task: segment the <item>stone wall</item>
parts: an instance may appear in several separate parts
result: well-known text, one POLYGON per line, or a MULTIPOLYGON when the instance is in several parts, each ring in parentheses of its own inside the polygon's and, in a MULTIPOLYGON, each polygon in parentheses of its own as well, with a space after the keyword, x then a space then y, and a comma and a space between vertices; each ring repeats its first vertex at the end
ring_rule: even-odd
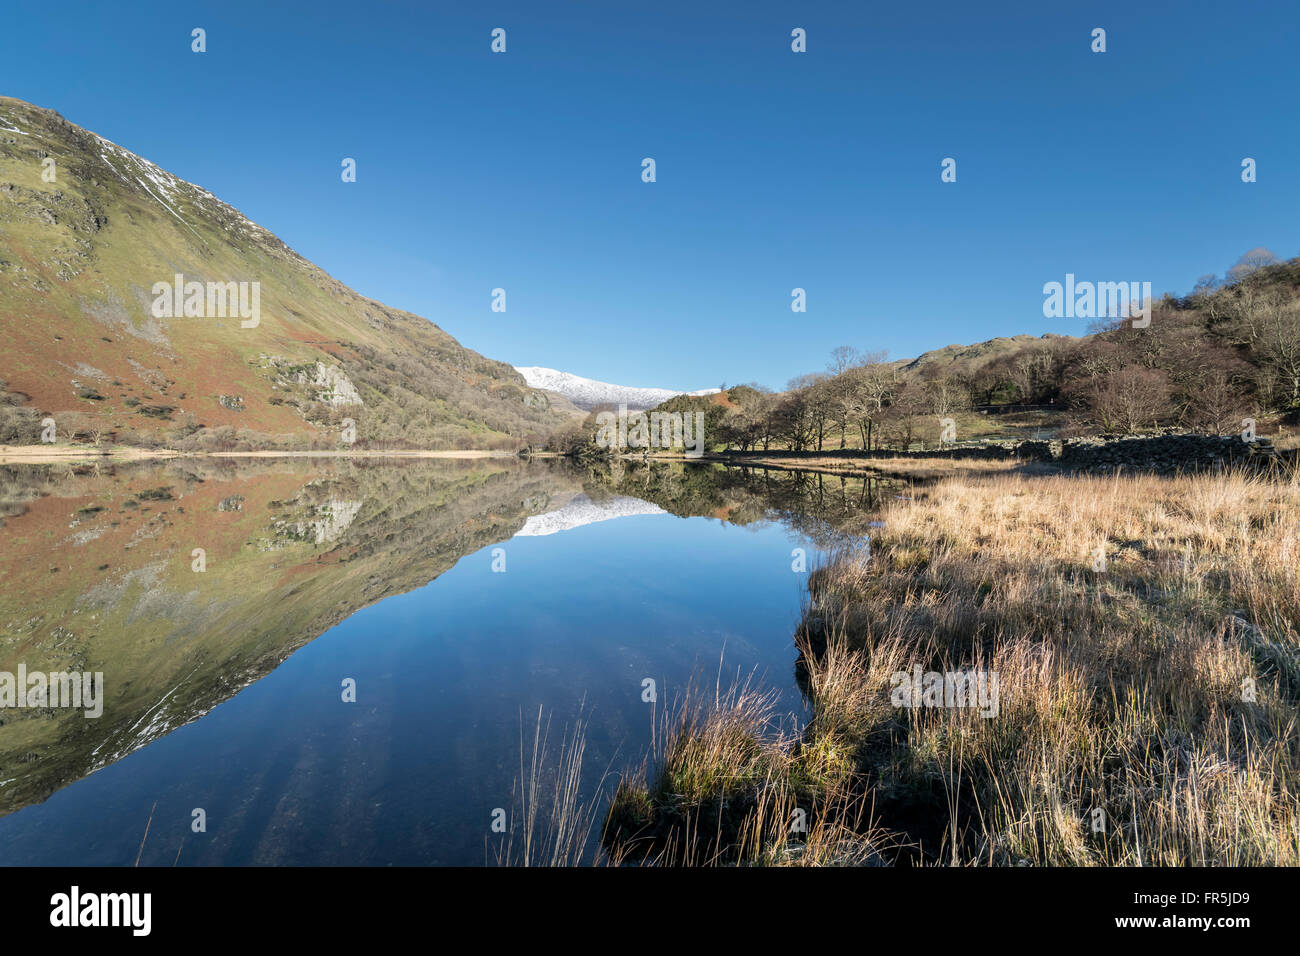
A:
POLYGON ((877 459, 883 458, 1015 460, 1053 463, 1070 469, 1089 472, 1140 471, 1170 474, 1181 472, 1210 471, 1237 465, 1264 470, 1280 464, 1300 465, 1300 450, 1278 452, 1270 439, 1262 437, 1250 444, 1235 436, 1222 437, 1185 434, 1040 441, 998 441, 959 443, 940 449, 905 451, 880 450, 865 454, 859 450, 790 452, 781 450, 769 452, 727 453, 729 459, 773 457, 786 458, 812 458, 877 459))
POLYGON ((1300 463, 1300 451, 1277 452, 1270 438, 1259 437, 1255 442, 1246 442, 1237 436, 1211 436, 1187 434, 1168 434, 1156 436, 1128 436, 1117 438, 1084 438, 1059 441, 990 442, 979 448, 955 448, 951 451, 928 453, 956 457, 1001 457, 1054 463, 1071 469, 1090 472, 1110 472, 1118 469, 1170 474, 1180 472, 1207 471, 1238 465, 1265 469, 1277 463, 1300 463))
POLYGON ((1259 438, 1254 442, 1246 442, 1237 436, 1165 435, 1152 437, 1128 437, 1117 439, 1079 439, 1063 442, 1054 460, 1067 467, 1088 471, 1136 470, 1169 473, 1184 471, 1204 471, 1239 465, 1264 468, 1281 461, 1297 461, 1296 452, 1279 453, 1269 438, 1259 438))

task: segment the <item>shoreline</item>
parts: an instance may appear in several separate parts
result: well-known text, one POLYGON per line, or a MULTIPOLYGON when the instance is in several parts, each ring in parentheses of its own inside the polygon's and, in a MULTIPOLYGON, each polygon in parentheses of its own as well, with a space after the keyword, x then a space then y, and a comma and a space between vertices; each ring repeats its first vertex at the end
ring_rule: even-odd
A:
POLYGON ((1028 462, 1015 459, 962 459, 938 453, 931 456, 895 457, 859 454, 816 455, 742 452, 738 453, 716 452, 693 458, 684 455, 618 456, 620 460, 643 462, 684 463, 714 463, 732 467, 808 473, 847 478, 874 479, 928 479, 975 473, 1001 473, 1023 468, 1028 462))
POLYGON ((485 459, 518 458, 518 453, 505 450, 441 450, 435 449, 359 450, 318 450, 186 451, 116 446, 106 448, 69 446, 0 446, 0 464, 43 464, 99 460, 124 461, 169 460, 179 458, 406 458, 429 459, 485 459))

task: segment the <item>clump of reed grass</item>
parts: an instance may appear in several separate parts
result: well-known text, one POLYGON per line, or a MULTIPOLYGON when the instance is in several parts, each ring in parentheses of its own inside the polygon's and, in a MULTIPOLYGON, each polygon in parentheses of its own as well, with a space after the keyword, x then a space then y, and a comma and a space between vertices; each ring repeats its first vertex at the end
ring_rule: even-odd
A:
POLYGON ((602 803, 601 795, 607 775, 603 775, 587 797, 583 796, 587 717, 581 710, 573 723, 561 729, 558 740, 552 740, 552 717, 539 707, 529 742, 525 731, 521 712, 519 772, 513 783, 506 839, 495 843, 489 855, 499 866, 576 866, 589 861, 593 833, 602 803))

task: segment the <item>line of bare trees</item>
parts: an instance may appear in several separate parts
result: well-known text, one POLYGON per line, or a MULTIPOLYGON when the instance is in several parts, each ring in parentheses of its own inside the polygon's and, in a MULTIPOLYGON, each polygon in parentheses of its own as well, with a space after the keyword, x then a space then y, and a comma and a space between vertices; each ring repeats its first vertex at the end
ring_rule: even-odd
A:
POLYGON ((767 450, 775 446, 800 451, 855 447, 871 449, 879 445, 885 430, 900 431, 902 439, 910 441, 916 415, 954 407, 959 398, 951 383, 936 379, 917 382, 901 375, 899 365, 889 362, 884 352, 861 352, 847 345, 834 349, 826 371, 793 378, 784 393, 772 394, 752 386, 743 386, 728 393, 738 408, 722 420, 722 440, 741 450, 767 450))

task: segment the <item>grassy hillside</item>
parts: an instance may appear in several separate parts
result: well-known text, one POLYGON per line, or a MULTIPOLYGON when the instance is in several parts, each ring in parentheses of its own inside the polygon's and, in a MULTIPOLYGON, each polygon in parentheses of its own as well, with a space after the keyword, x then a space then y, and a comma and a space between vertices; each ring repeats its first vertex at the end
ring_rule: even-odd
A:
POLYGON ((41 418, 54 417, 60 439, 215 448, 339 446, 345 417, 356 421, 356 446, 512 448, 542 438, 564 418, 511 367, 464 348, 430 321, 361 297, 216 197, 45 109, 0 96, 0 326, 6 342, 0 362, 0 443, 38 442, 41 418), (154 318, 153 286, 179 273, 188 281, 260 283, 260 324, 244 329, 239 317, 154 318))

